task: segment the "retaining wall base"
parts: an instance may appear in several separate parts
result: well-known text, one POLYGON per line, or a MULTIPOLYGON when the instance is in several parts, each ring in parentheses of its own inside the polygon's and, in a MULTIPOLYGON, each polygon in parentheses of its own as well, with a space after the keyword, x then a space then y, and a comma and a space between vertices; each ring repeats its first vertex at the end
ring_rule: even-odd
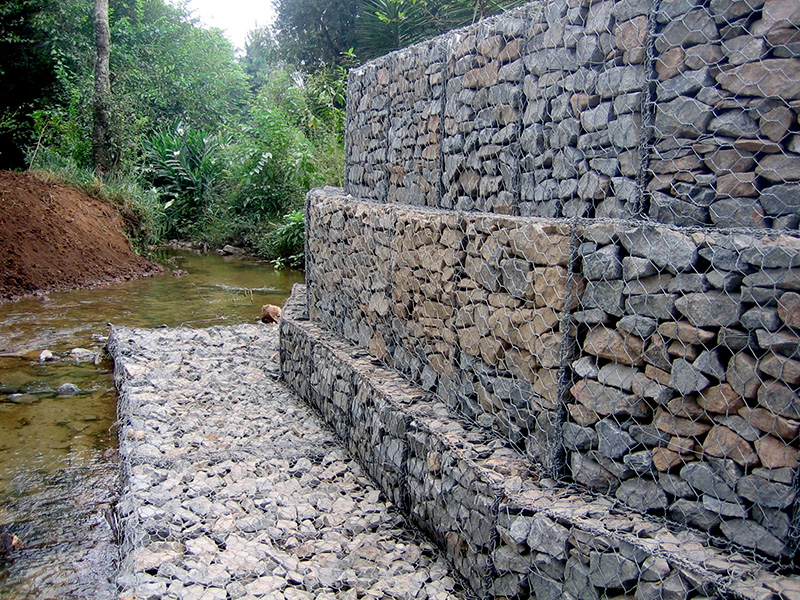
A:
POLYGON ((592 496, 540 476, 531 462, 483 429, 453 416, 445 404, 386 368, 368 354, 308 320, 305 286, 296 286, 282 313, 280 328, 280 365, 284 381, 319 411, 385 493, 423 531, 438 543, 458 571, 480 597, 596 600, 623 596, 643 600, 715 597, 759 600, 800 599, 800 579, 778 575, 747 556, 714 546, 715 540, 695 530, 680 530, 659 519, 636 514, 609 499, 592 496))

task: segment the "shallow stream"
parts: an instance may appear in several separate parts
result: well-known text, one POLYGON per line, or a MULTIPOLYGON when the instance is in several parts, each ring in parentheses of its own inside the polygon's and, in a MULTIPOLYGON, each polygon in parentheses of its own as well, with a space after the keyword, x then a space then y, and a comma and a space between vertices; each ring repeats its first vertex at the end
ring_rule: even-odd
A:
POLYGON ((0 530, 19 536, 26 548, 12 553, 12 560, 4 561, 0 554, 0 599, 9 600, 28 598, 115 598, 114 576, 117 558, 112 508, 120 488, 115 427, 116 394, 111 375, 112 366, 102 350, 109 323, 128 326, 177 326, 204 327, 256 321, 263 303, 282 306, 293 284, 304 281, 301 271, 283 270, 239 258, 165 250, 156 259, 168 269, 163 275, 108 287, 55 294, 0 306, 0 530), (51 351, 53 360, 39 362, 44 350, 51 351), (185 275, 174 276, 170 270, 185 270, 185 275))

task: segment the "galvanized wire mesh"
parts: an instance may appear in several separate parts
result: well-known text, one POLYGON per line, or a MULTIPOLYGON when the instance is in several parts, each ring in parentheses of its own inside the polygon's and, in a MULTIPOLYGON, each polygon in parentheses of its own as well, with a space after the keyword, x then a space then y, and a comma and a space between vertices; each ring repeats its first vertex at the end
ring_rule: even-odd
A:
MULTIPOLYGON (((777 565, 791 565, 797 552, 800 350, 800 57, 800 5, 790 0, 637 1, 555 2, 531 5, 354 70, 349 114, 347 191, 358 199, 397 204, 391 208, 319 195, 309 204, 310 315, 436 394, 454 410, 528 455, 548 474, 668 524, 707 532, 721 546, 731 545, 777 565), (412 209, 398 204, 428 205, 440 210, 412 209)), ((614 540, 584 539, 563 522, 538 520, 511 509, 501 527, 507 562, 492 567, 509 587, 496 589, 497 595, 655 598, 711 595, 715 590, 614 540)), ((699 553, 693 557, 714 571, 712 559, 699 553)))

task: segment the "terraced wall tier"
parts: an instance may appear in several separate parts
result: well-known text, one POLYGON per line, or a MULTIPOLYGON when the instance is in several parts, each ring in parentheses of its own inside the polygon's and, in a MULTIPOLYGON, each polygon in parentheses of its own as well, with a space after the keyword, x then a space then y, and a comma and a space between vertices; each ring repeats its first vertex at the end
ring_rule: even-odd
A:
MULTIPOLYGON (((308 319, 304 290, 297 286, 282 315, 280 365, 286 383, 316 406, 387 495, 442 547, 448 558, 478 597, 553 600, 563 597, 584 600, 627 598, 635 600, 705 600, 709 598, 745 600, 785 600, 795 598, 800 588, 796 579, 770 571, 764 564, 713 547, 716 542, 708 534, 675 527, 666 522, 637 514, 616 500, 591 495, 556 483, 532 470, 525 456, 503 444, 485 428, 455 415, 440 399, 407 381, 395 371, 381 366, 367 353, 308 319)), ((390 595, 414 598, 415 587, 394 588, 390 595)))
MULTIPOLYGON (((636 222, 524 218, 362 202, 331 188, 311 192, 308 201, 307 242, 308 314, 313 322, 362 349, 424 390, 434 393, 452 410, 498 436, 533 460, 546 474, 614 498, 638 511, 702 530, 781 562, 795 555, 800 406, 797 393, 800 382, 800 238, 777 232, 766 234, 687 229, 636 222)), ((346 403, 354 390, 342 389, 334 396, 346 403)))
POLYGON ((356 197, 376 201, 525 216, 559 217, 640 218, 682 226, 797 229, 800 213, 800 12, 796 0, 552 0, 532 4, 438 38, 388 55, 351 71, 348 92, 346 191, 356 197))

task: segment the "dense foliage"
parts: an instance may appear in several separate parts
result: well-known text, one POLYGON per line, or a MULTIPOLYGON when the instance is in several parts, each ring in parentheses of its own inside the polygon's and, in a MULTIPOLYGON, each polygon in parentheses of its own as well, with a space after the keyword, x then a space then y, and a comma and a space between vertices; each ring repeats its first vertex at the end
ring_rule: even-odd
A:
POLYGON ((110 0, 112 172, 103 182, 92 173, 92 107, 95 52, 91 0, 4 0, 0 5, 0 168, 30 168, 52 172, 88 191, 107 196, 122 208, 135 238, 143 245, 174 237, 206 242, 213 245, 242 244, 283 264, 300 264, 303 246, 302 200, 310 187, 324 184, 341 185, 343 174, 343 130, 347 67, 504 8, 491 0, 345 0, 277 0, 278 18, 275 28, 251 31, 244 53, 240 57, 221 31, 199 27, 183 4, 174 5, 166 0, 110 0))

